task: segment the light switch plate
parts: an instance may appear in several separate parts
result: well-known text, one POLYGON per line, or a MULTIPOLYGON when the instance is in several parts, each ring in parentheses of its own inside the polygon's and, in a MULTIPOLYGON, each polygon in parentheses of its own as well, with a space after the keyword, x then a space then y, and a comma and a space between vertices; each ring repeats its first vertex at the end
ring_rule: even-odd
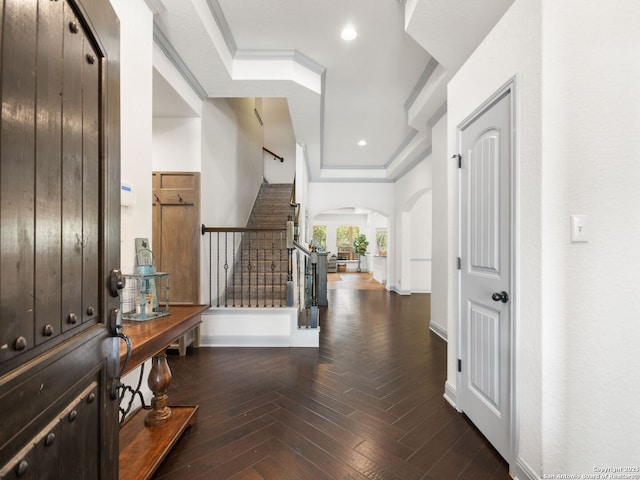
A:
POLYGON ((588 242, 587 215, 570 215, 571 231, 571 242, 573 243, 588 242))

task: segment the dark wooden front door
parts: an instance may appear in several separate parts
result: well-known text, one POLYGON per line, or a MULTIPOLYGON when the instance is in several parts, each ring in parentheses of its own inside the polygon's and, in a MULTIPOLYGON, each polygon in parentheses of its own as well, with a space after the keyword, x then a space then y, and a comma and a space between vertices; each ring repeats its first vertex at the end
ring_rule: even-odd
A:
POLYGON ((118 305, 117 290, 110 280, 112 270, 119 265, 119 162, 119 24, 108 0, 3 0, 0 15, 0 95, 2 102, 0 131, 0 479, 21 478, 54 479, 117 479, 118 441, 117 402, 112 399, 111 388, 118 369, 118 342, 114 336, 118 305))

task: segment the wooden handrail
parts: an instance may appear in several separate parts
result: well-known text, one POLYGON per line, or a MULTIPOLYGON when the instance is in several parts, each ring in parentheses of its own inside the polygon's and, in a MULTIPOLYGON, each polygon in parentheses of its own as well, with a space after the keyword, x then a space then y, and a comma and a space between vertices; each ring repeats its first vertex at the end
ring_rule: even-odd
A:
POLYGON ((267 148, 265 147, 263 147, 263 151, 267 152, 268 153, 274 157, 274 161, 275 159, 279 159, 282 164, 284 160, 284 157, 278 155, 267 148))
POLYGON ((201 226, 201 234, 216 232, 281 232, 287 230, 284 228, 278 229, 257 227, 253 228, 243 227, 206 227, 203 223, 201 226))

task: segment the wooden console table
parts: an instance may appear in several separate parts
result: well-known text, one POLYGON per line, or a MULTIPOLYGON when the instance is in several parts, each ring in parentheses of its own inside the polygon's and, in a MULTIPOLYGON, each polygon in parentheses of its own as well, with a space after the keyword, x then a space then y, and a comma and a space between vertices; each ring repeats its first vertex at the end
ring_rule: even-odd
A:
MULTIPOLYGON (((130 372, 151 357, 152 367, 149 377, 149 385, 154 394, 151 404, 152 410, 141 409, 127 419, 120 431, 119 478, 123 480, 145 480, 149 479, 187 427, 195 422, 198 406, 176 407, 167 407, 167 391, 171 378, 171 373, 166 360, 166 349, 172 342, 198 327, 201 322, 201 314, 209 307, 204 305, 170 306, 170 315, 143 322, 123 322, 123 333, 130 338, 132 345, 131 355, 123 374, 130 372)), ((121 365, 126 356, 126 345, 122 344, 120 352, 121 365)))

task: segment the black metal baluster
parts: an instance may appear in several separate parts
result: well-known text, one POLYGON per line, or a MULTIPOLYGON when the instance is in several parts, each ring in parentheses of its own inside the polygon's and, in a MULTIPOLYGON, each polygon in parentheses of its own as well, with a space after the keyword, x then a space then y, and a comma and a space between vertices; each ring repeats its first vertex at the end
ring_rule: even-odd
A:
POLYGON ((244 243, 246 235, 243 231, 240 235, 240 306, 244 308, 244 243))
POLYGON ((264 307, 267 307, 267 296, 268 298, 267 291, 267 250, 266 245, 267 239, 265 238, 264 237, 263 241, 265 244, 263 250, 263 277, 264 303, 264 307))
MULTIPOLYGON (((300 254, 299 250, 296 250, 296 254, 297 274, 298 289, 299 303, 298 305, 299 313, 301 311, 303 303, 302 302, 302 286, 305 283, 301 283, 300 274, 301 269, 300 266, 300 254)), ((300 321, 297 326, 301 327, 300 321)), ((300 317, 300 313, 299 314, 299 318, 300 317)))
POLYGON ((255 306, 259 308, 259 256, 260 240, 260 236, 258 233, 258 244, 256 248, 256 279, 255 277, 256 283, 256 301, 255 306))
POLYGON ((236 282, 235 278, 236 270, 236 232, 233 232, 232 239, 233 239, 232 262, 233 269, 232 274, 232 306, 234 307, 236 306, 235 302, 236 294, 236 282))
POLYGON ((229 295, 228 286, 228 271, 229 267, 228 260, 228 232, 225 232, 224 237, 224 246, 225 250, 224 255, 224 262, 225 260, 224 267, 225 275, 224 279, 225 287, 225 297, 224 306, 228 308, 228 299, 229 295))
POLYGON ((283 306, 283 288, 285 293, 284 298, 286 298, 286 291, 287 286, 286 282, 283 283, 282 275, 283 275, 282 255, 283 247, 283 235, 286 236, 286 232, 280 232, 279 237, 279 244, 277 250, 278 260, 277 258, 276 264, 278 267, 278 285, 280 285, 280 291, 278 303, 281 308, 283 306))
POLYGON ((271 246, 271 299, 272 303, 271 306, 274 307, 275 305, 275 264, 275 250, 274 233, 272 233, 271 246))
POLYGON ((217 273, 217 307, 220 307, 220 232, 217 232, 217 269, 216 267, 217 273))
POLYGON ((248 249, 248 263, 247 267, 248 271, 248 306, 251 306, 251 279, 252 281, 251 271, 252 267, 251 262, 251 236, 252 238, 251 232, 247 232, 248 238, 249 236, 248 249))
POLYGON ((209 290, 210 296, 209 307, 213 306, 212 305, 212 237, 211 232, 207 232, 209 233, 209 290))

